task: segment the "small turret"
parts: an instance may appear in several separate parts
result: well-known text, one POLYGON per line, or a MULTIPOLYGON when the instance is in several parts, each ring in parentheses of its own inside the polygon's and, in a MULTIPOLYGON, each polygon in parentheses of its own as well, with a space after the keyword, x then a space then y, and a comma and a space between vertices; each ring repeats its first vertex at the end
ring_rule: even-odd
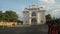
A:
POLYGON ((32 8, 35 8, 36 6, 36 4, 32 4, 32 8))
POLYGON ((40 7, 40 10, 45 10, 45 8, 44 7, 40 7))

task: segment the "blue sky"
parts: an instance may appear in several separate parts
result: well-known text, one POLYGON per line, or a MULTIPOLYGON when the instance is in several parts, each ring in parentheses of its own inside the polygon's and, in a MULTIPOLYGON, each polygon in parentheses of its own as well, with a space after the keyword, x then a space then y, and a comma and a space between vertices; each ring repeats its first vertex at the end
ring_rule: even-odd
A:
POLYGON ((27 7, 28 7, 32 5, 33 3, 39 6, 43 6, 46 10, 46 14, 50 13, 52 16, 59 18, 60 17, 59 13, 60 15, 60 0, 0 0, 0 10, 4 11, 8 10, 12 10, 16 11, 20 18, 24 17, 21 15, 23 15, 22 12, 26 6, 27 7))

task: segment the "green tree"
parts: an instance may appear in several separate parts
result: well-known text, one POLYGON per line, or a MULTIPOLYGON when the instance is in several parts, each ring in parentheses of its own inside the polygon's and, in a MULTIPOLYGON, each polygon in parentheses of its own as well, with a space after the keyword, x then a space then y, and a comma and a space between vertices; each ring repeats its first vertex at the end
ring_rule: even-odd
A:
POLYGON ((17 16, 16 12, 12 11, 11 9, 10 11, 6 11, 5 14, 5 20, 8 21, 17 21, 18 20, 18 16, 17 16))
POLYGON ((52 19, 52 18, 50 14, 48 14, 47 16, 46 14, 46 19, 52 19))
POLYGON ((3 14, 1 10, 0 13, 0 21, 3 21, 3 14))
POLYGON ((17 20, 17 24, 19 24, 19 23, 23 24, 23 21, 19 20, 17 20))

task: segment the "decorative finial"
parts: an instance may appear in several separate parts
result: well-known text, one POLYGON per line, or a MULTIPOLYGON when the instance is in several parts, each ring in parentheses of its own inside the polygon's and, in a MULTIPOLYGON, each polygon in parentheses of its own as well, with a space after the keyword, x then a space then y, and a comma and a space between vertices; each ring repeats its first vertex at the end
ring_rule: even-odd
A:
POLYGON ((44 7, 39 7, 42 8, 44 7))
POLYGON ((36 6, 36 4, 32 4, 32 6, 36 6))
POLYGON ((35 8, 36 6, 36 4, 32 4, 32 8, 35 8))

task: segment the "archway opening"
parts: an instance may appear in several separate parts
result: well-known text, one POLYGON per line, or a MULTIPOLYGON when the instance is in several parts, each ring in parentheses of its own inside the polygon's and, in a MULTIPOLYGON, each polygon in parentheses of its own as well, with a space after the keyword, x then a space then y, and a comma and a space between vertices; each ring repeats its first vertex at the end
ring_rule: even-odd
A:
POLYGON ((34 18, 32 18, 31 23, 32 25, 36 25, 37 24, 37 20, 34 18))

